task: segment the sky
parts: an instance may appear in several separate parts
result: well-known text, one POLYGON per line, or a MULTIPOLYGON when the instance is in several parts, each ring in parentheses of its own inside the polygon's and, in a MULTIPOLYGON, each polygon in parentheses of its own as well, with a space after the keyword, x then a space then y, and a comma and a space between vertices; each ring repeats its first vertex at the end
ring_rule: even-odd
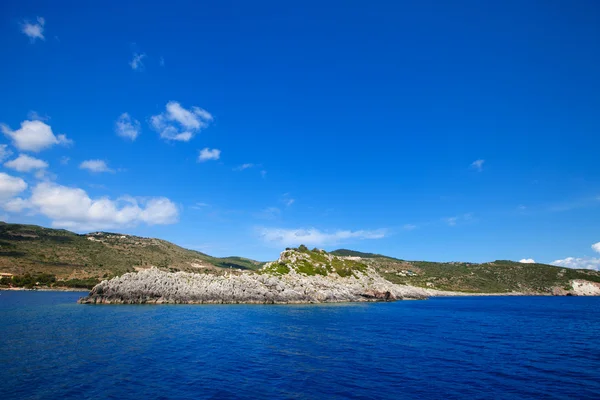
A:
POLYGON ((286 247, 302 244, 326 249, 347 248, 413 260, 487 262, 498 258, 593 269, 600 269, 600 8, 597 1, 417 1, 312 1, 126 2, 5 1, 0 6, 0 220, 87 232, 101 230, 160 238, 215 256, 235 255, 271 261, 286 247))

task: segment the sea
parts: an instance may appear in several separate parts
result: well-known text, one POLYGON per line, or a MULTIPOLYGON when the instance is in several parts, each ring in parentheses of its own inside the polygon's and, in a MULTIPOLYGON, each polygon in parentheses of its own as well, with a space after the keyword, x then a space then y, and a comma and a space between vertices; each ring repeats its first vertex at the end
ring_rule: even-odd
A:
POLYGON ((75 302, 83 293, 65 292, 0 291, 0 399, 477 399, 600 399, 600 298, 572 297, 461 297, 387 303, 304 305, 79 305, 75 302))

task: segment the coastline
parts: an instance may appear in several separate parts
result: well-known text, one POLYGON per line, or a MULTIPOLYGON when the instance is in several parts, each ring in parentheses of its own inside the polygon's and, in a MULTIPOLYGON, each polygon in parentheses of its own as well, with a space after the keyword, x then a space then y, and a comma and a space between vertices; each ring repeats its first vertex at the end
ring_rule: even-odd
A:
POLYGON ((56 292, 89 292, 91 289, 77 288, 64 287, 48 288, 32 288, 32 289, 16 287, 17 288, 12 288, 0 287, 0 291, 30 291, 35 292, 33 291, 56 292))
POLYGON ((490 297, 488 296, 497 297, 513 297, 548 296, 565 297, 568 295, 555 295, 551 293, 529 292, 515 292, 493 293, 460 292, 450 291, 446 291, 431 289, 424 289, 430 297, 490 297))

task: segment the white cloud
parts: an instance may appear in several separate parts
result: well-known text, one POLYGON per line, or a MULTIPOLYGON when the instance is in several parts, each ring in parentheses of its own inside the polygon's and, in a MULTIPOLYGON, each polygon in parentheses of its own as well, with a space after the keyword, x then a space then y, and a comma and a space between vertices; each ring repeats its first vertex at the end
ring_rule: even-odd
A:
POLYGON ((0 200, 8 200, 26 190, 28 186, 26 182, 22 178, 14 177, 5 173, 0 173, 0 200))
POLYGON ((413 230, 417 228, 417 226, 413 224, 405 224, 403 227, 404 230, 413 230))
POLYGON ((536 263, 534 259, 529 258, 527 259, 522 259, 518 261, 521 263, 531 264, 536 263))
POLYGON ((28 201, 22 198, 18 197, 10 200, 4 203, 3 206, 4 210, 10 212, 14 213, 18 213, 24 210, 25 209, 30 208, 30 205, 28 201))
POLYGON ((134 52, 132 61, 129 64, 133 70, 143 69, 144 65, 143 60, 146 56, 146 54, 142 53, 135 53, 134 52))
POLYGON ((32 43, 37 39, 46 40, 43 34, 45 22, 45 19, 41 17, 37 17, 37 23, 31 23, 27 22, 23 23, 22 28, 22 32, 29 37, 32 43))
POLYGON ((483 168, 483 163, 484 165, 485 160, 481 159, 477 159, 479 160, 475 160, 472 164, 471 162, 471 167, 479 172, 481 172, 483 168))
POLYGON ((199 153, 198 162, 202 162, 210 160, 217 160, 220 158, 221 150, 217 149, 213 149, 205 148, 199 151, 199 153))
POLYGON ((4 160, 12 155, 12 150, 11 152, 8 148, 8 145, 4 144, 0 145, 0 162, 4 160))
POLYGON ((70 157, 64 156, 60 158, 60 164, 65 165, 67 165, 69 163, 70 159, 70 157))
POLYGON ((40 170, 44 169, 48 167, 48 163, 44 161, 24 154, 20 154, 16 159, 9 161, 4 164, 5 167, 10 168, 16 170, 20 172, 29 172, 33 170, 40 170))
POLYGON ((553 261, 551 264, 554 265, 559 266, 576 269, 600 270, 600 258, 596 258, 584 257, 583 258, 567 257, 568 258, 553 261))
POLYGON ((262 239, 267 242, 286 247, 291 246, 296 246, 302 244, 309 246, 321 246, 335 244, 354 239, 360 240, 367 239, 380 239, 386 236, 386 230, 360 230, 356 231, 344 230, 339 230, 332 232, 324 232, 314 228, 306 229, 261 228, 257 231, 262 239))
POLYGON ((252 163, 246 163, 234 168, 233 170, 236 171, 242 171, 246 169, 252 168, 256 165, 252 163))
POLYGON ((113 200, 105 197, 94 199, 90 198, 86 192, 79 188, 72 188, 49 182, 44 182, 36 185, 32 190, 31 198, 27 200, 18 200, 14 202, 15 209, 19 208, 17 203, 21 202, 22 207, 30 208, 34 212, 50 218, 54 227, 78 230, 88 230, 107 229, 133 226, 143 223, 150 225, 161 224, 169 224, 177 222, 179 213, 176 205, 168 199, 163 197, 144 199, 137 199, 129 197, 113 200))
POLYGON ((263 179, 266 178, 267 172, 266 170, 262 170, 260 171, 261 175, 261 176, 263 179))
POLYGON ((140 122, 130 117, 129 113, 123 113, 117 120, 115 124, 115 132, 120 136, 127 139, 135 140, 140 133, 141 129, 140 122))
POLYGON ((598 243, 591 244, 593 245, 591 246, 594 251, 600 253, 600 242, 596 242, 598 243))
POLYGON ((189 110, 182 107, 178 102, 171 101, 166 104, 166 111, 160 114, 151 117, 150 122, 152 128, 158 132, 162 139, 188 142, 198 132, 207 127, 212 120, 213 122, 213 116, 205 110, 198 107, 193 107, 189 110))
POLYGON ((91 172, 97 173, 110 172, 114 172, 114 170, 110 169, 106 163, 105 161, 97 159, 93 160, 87 160, 82 162, 79 166, 80 169, 85 169, 91 172))
POLYGON ((21 123, 21 128, 15 131, 11 130, 7 125, 1 123, 0 127, 3 133, 12 139, 14 146, 23 151, 27 151, 38 152, 57 144, 68 145, 73 142, 64 135, 54 135, 50 126, 39 120, 26 120, 21 123))

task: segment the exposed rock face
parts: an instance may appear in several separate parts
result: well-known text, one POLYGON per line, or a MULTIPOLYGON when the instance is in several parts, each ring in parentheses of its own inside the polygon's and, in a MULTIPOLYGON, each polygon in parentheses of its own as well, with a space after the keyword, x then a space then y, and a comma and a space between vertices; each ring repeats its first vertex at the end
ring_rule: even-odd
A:
POLYGON ((130 273, 102 282, 93 288, 89 295, 78 301, 84 304, 134 304, 149 303, 160 304, 164 303, 183 304, 238 303, 273 304, 378 301, 389 301, 399 299, 424 299, 428 297, 423 289, 392 284, 370 269, 347 277, 342 277, 336 274, 308 276, 296 272, 293 268, 288 274, 278 275, 247 273, 239 275, 219 276, 181 272, 171 273, 153 268, 135 273, 130 273))
POLYGON ((582 280, 577 279, 571 281, 572 289, 571 293, 576 296, 600 296, 600 283, 593 282, 582 280))

